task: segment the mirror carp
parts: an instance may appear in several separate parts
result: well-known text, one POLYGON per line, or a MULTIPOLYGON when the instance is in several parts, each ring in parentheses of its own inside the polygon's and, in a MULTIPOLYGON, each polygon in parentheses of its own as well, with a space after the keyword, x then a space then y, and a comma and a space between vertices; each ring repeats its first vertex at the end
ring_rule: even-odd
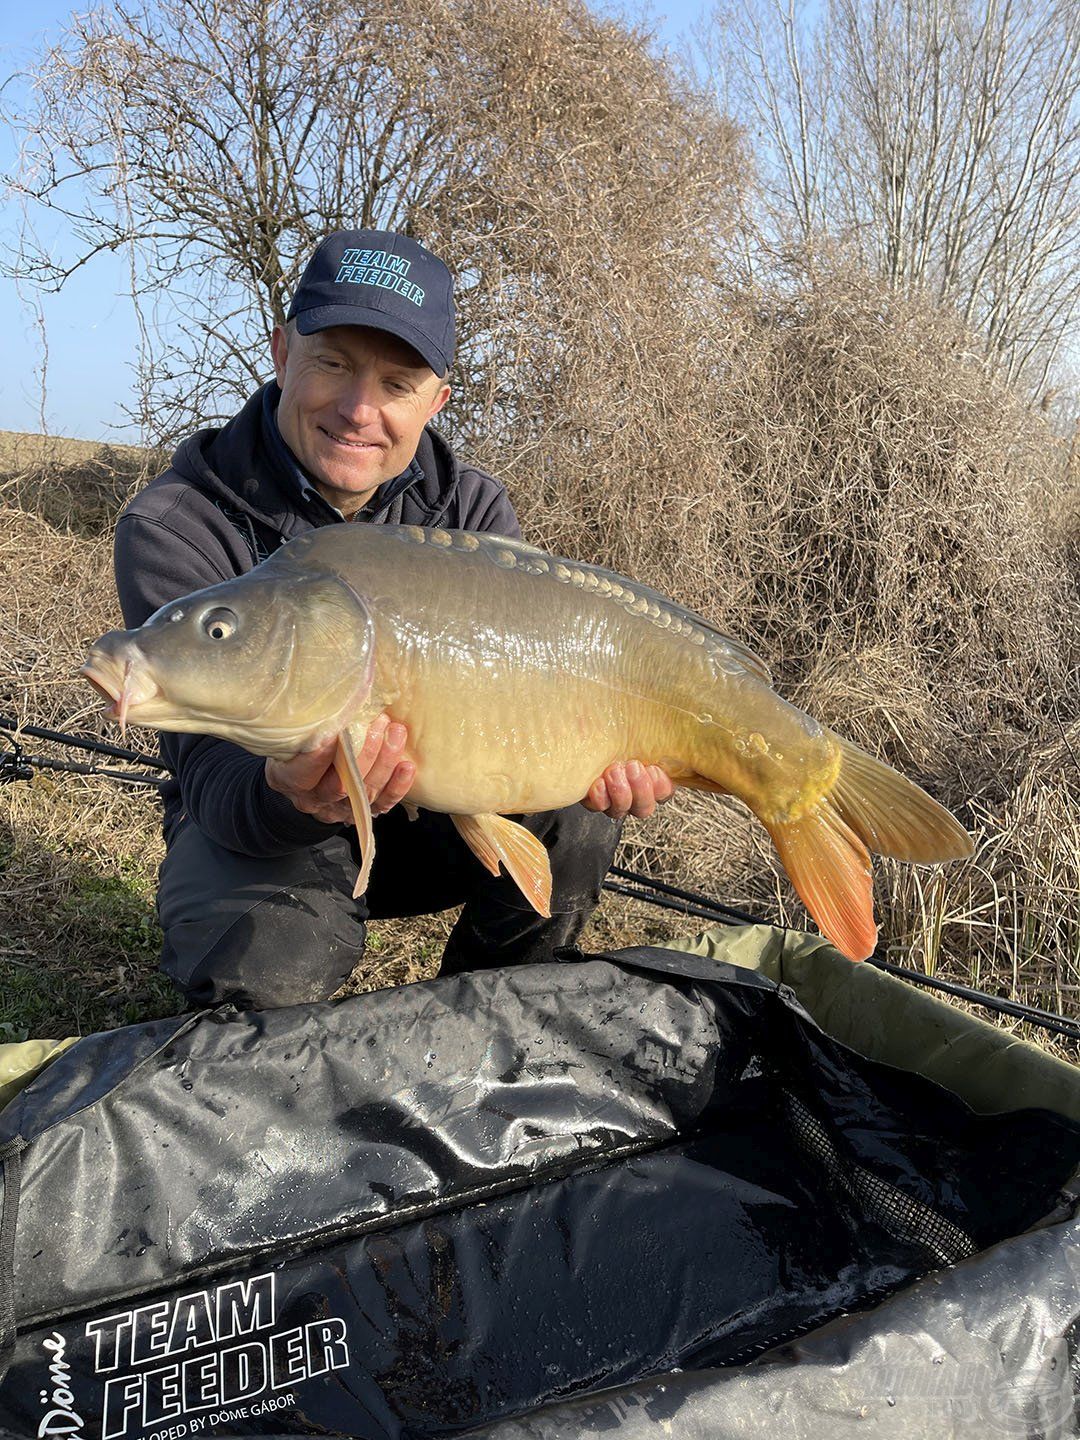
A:
POLYGON ((383 710, 408 728, 406 755, 417 767, 407 804, 447 813, 477 857, 495 875, 503 864, 538 913, 549 913, 551 879, 546 850, 530 832, 506 816, 561 808, 580 800, 609 764, 632 759, 662 767, 678 785, 738 797, 765 826, 799 895, 822 932, 853 961, 869 956, 876 944, 870 852, 923 864, 970 855, 971 839, 955 819, 919 787, 779 697, 762 659, 665 595, 602 568, 561 558, 497 536, 406 526, 347 524, 322 528, 290 541, 248 574, 166 604, 138 630, 109 632, 92 647, 81 673, 111 702, 106 713, 121 722, 222 737, 259 755, 286 758, 338 736, 335 763, 355 816, 362 859, 356 894, 366 889, 374 850, 371 810, 355 758, 371 720, 383 710))

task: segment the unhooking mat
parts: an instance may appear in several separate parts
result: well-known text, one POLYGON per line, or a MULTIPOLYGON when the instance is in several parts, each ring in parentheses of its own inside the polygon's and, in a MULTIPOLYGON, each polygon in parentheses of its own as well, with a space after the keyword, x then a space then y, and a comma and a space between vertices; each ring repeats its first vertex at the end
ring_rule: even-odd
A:
POLYGON ((783 1435, 1071 1435, 1080 1293, 1080 1088, 1072 1069, 920 995, 914 1016, 901 983, 876 975, 871 1009, 853 1000, 867 973, 810 938, 757 929, 706 940, 704 956, 653 949, 451 978, 331 1003, 254 1014, 223 1010, 88 1037, 56 1057, 0 1114, 4 1188, 0 1236, 0 1425, 12 1436, 104 1440, 185 1440, 188 1435, 324 1435, 409 1440, 467 1432, 487 1440, 783 1435), (980 1076, 968 1101, 947 1053, 960 1047, 980 1076), (820 1027, 831 1018, 858 1049, 820 1027))

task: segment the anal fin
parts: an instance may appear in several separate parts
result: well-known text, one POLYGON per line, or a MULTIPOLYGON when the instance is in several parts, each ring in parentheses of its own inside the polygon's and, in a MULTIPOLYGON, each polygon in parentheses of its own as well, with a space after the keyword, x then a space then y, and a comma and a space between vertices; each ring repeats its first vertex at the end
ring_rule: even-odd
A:
POLYGON ((375 851, 372 813, 365 783, 359 771, 354 744, 349 731, 345 730, 339 734, 334 763, 336 771, 349 798, 357 831, 362 863, 353 893, 355 899, 366 891, 368 884, 375 851))
POLYGON ((502 864, 537 913, 545 917, 550 917, 552 880, 548 853, 540 841, 522 825, 497 814, 483 814, 472 816, 452 815, 451 819, 468 846, 489 872, 497 876, 502 864))
POLYGON ((721 795, 731 793, 718 783, 702 775, 695 773, 671 777, 678 786, 721 795))

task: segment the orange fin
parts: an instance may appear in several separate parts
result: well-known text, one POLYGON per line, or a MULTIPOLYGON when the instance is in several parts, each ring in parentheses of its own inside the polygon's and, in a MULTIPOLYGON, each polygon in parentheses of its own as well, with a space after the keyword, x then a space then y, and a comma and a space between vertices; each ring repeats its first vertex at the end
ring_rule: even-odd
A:
POLYGON ((370 876, 375 850, 372 814, 365 783, 359 771, 354 744, 349 730, 339 733, 334 765, 349 798, 357 831, 362 863, 353 893, 355 899, 366 891, 370 876))
POLYGON ((695 770, 683 761, 667 756, 656 762, 658 768, 665 773, 678 786, 718 794, 726 794, 731 793, 717 782, 695 770))
POLYGON ((483 814, 474 816, 451 815, 451 819, 468 846, 484 866, 497 877, 501 862, 534 909, 544 917, 550 916, 552 880, 548 854, 542 843, 522 825, 495 814, 483 814))
POLYGON ((974 851, 971 838, 956 819, 918 786, 887 765, 839 737, 835 737, 843 753, 839 774, 829 794, 830 802, 870 851, 905 861, 920 863, 936 863, 968 856, 974 851))
POLYGON ((678 786, 718 794, 726 794, 730 793, 721 785, 705 776, 692 772, 685 775, 670 775, 678 786))
POLYGON ((872 871, 866 846, 825 799, 801 819, 767 825, 782 862, 797 891, 822 933, 850 960, 863 960, 873 953, 878 938, 873 913, 872 871))

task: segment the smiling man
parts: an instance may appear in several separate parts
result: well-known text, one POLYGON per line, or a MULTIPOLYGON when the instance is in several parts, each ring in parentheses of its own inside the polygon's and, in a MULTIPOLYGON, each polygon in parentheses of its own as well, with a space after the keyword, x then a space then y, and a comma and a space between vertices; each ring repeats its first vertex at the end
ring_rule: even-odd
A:
MULTIPOLYGON (((447 816, 424 813, 410 824, 400 805, 415 777, 406 728, 385 714, 373 722, 359 759, 377 822, 377 853, 368 893, 355 902, 356 839, 349 806, 331 761, 335 743, 285 762, 261 759, 214 737, 161 734, 161 748, 174 776, 164 789, 166 853, 157 902, 165 939, 161 965, 193 1004, 235 1002, 262 1007, 326 998, 346 979, 363 950, 367 918, 428 913, 464 904, 443 957, 443 972, 543 959, 575 938, 596 903, 626 813, 645 815, 672 792, 667 776, 632 763, 610 767, 578 806, 525 819, 549 850, 554 884, 551 919, 536 916, 508 877, 492 878, 469 853, 447 816)), ((336 232, 320 243, 298 284, 284 325, 270 339, 275 375, 224 428, 202 430, 180 445, 169 468, 128 504, 118 523, 115 548, 116 581, 126 626, 135 627, 166 602, 249 570, 281 544, 317 526, 346 523, 400 523, 521 535, 503 483, 459 459, 430 423, 447 402, 454 341, 453 284, 446 265, 412 239, 389 231, 336 232)))
POLYGON ((348 520, 370 500, 380 486, 410 471, 424 427, 442 408, 451 393, 445 378, 434 373, 410 346, 393 336, 368 327, 340 325, 305 335, 294 322, 273 332, 272 349, 281 396, 277 409, 277 426, 290 451, 324 498, 348 520))

